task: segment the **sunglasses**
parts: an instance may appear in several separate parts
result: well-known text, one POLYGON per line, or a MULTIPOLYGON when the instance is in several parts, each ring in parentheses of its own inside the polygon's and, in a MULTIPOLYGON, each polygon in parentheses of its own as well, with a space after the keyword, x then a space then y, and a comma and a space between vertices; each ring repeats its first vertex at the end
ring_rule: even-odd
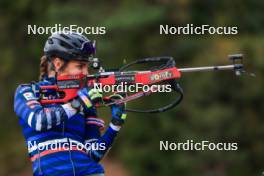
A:
POLYGON ((83 43, 81 48, 79 48, 82 55, 88 55, 86 56, 94 55, 96 51, 96 43, 94 40, 93 42, 91 41, 87 42, 85 42, 83 43))

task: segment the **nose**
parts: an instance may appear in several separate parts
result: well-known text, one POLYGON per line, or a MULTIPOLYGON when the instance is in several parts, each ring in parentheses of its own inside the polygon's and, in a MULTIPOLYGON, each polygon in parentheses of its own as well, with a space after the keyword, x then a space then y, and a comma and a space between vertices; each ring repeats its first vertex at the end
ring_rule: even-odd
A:
POLYGON ((89 73, 87 66, 86 68, 83 68, 82 73, 84 75, 88 75, 89 73))

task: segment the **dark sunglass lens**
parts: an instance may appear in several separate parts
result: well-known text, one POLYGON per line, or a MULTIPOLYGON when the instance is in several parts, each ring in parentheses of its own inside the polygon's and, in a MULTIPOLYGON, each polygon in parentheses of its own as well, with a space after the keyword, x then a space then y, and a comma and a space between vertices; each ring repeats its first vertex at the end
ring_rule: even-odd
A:
POLYGON ((96 49, 93 43, 91 42, 88 42, 84 43, 81 50, 82 50, 82 52, 89 55, 94 54, 96 49))

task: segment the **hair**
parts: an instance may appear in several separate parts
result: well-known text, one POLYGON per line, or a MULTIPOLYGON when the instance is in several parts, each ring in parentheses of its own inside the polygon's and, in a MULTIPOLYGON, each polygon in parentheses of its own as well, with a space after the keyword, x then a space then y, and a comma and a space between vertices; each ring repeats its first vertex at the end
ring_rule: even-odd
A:
MULTIPOLYGON (((40 59, 40 68, 39 81, 41 81, 46 77, 47 77, 50 71, 55 70, 54 65, 50 63, 52 62, 55 57, 48 58, 48 57, 44 55, 44 57, 43 55, 40 59)), ((68 63, 69 62, 64 60, 64 62, 60 69, 57 71, 59 72, 63 71, 66 67, 68 63)))
POLYGON ((48 75, 49 69, 49 61, 47 57, 48 56, 42 56, 40 59, 40 70, 39 79, 41 82, 44 78, 44 77, 48 75))

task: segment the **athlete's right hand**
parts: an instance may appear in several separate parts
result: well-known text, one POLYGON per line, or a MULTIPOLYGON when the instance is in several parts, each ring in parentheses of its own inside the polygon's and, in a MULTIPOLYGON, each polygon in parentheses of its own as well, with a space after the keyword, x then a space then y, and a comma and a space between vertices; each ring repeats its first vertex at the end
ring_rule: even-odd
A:
POLYGON ((72 105, 73 107, 78 109, 84 112, 85 113, 89 111, 94 105, 94 104, 102 99, 102 93, 97 89, 91 89, 87 87, 81 89, 77 92, 78 96, 77 99, 76 99, 72 101, 72 105))

